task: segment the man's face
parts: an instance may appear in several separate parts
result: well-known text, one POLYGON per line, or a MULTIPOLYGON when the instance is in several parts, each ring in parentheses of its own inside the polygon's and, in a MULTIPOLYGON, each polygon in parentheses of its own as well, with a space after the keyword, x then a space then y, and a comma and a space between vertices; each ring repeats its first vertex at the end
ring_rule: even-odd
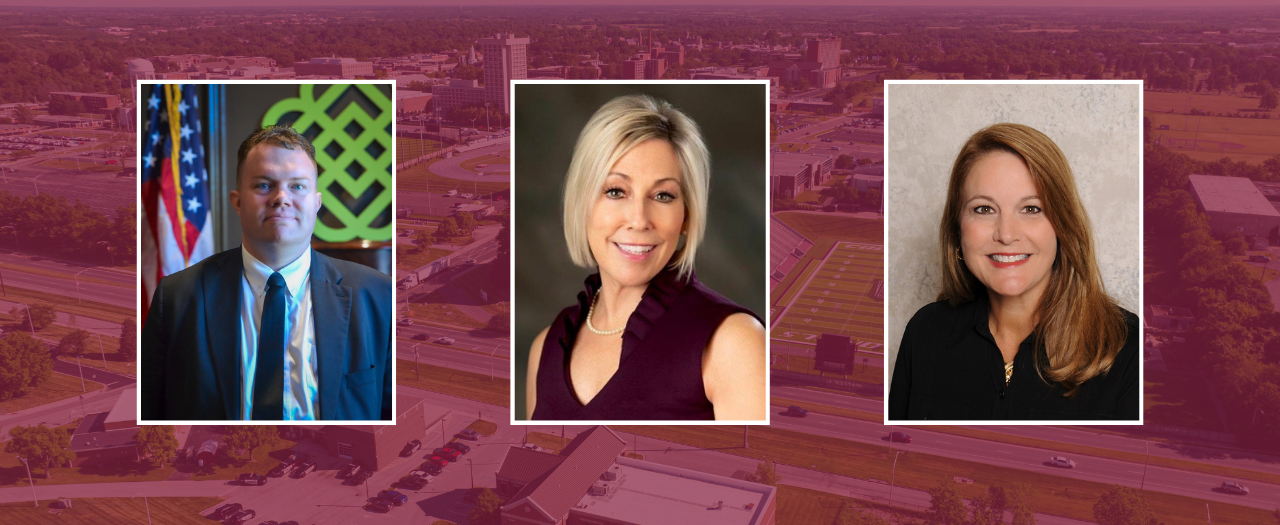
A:
POLYGON ((252 149, 244 160, 239 176, 240 180, 237 190, 230 192, 231 205, 239 213, 245 242, 261 248, 287 252, 290 248, 309 245, 321 204, 321 194, 318 190, 316 166, 302 149, 291 150, 269 144, 260 144, 252 149))

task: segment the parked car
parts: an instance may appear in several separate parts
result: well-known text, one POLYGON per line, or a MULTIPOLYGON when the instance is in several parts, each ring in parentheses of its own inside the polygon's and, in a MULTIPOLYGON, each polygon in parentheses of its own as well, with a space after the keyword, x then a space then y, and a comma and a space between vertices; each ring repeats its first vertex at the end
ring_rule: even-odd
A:
POLYGON ((1247 487, 1237 482, 1229 481, 1222 483, 1221 490, 1228 493, 1242 495, 1248 495, 1250 491, 1247 487))
POLYGON ((423 478, 410 475, 405 475, 396 484, 396 486, 409 489, 410 490, 419 490, 427 485, 427 481, 423 478))
POLYGON ((243 510, 233 515, 225 521, 227 523, 233 525, 243 524, 256 516, 256 512, 252 510, 243 510))
POLYGON ((225 519, 236 513, 240 512, 244 507, 238 503, 232 503, 221 506, 208 516, 209 518, 220 521, 225 519))
POLYGON ((443 195, 446 197, 452 197, 457 195, 459 193, 455 190, 450 190, 443 195))
POLYGON ((441 466, 430 461, 426 461, 419 465, 419 470, 424 471, 434 476, 440 475, 442 471, 442 467, 441 466))
POLYGON ((362 468, 360 464, 356 462, 352 462, 338 472, 338 478, 347 478, 357 474, 361 472, 362 468))
POLYGON ((258 486, 265 485, 268 479, 267 477, 254 473, 242 473, 238 478, 239 483, 243 485, 251 485, 258 486))
POLYGON ((459 457, 461 456, 461 452, 451 448, 436 448, 433 453, 434 455, 443 457, 451 462, 457 462, 459 457))
POLYGON ((889 440, 893 442, 912 443, 912 437, 902 432, 892 432, 889 436, 889 440))
POLYGON ((347 479, 355 485, 364 484, 373 474, 372 470, 365 469, 360 471, 347 479))
POLYGON ((285 460, 287 461, 282 461, 275 467, 270 470, 267 475, 271 477, 282 477, 292 472, 296 467, 295 463, 285 460))
POLYGON ((1253 262, 1261 262, 1265 263, 1270 261, 1270 258, 1264 255, 1253 255, 1248 258, 1248 261, 1253 262))
POLYGON ((460 196, 465 199, 469 199, 473 197, 473 194, 469 193, 464 193, 460 195, 460 196))
POLYGON ((432 455, 428 461, 441 467, 445 467, 449 464, 449 460, 443 456, 437 455, 432 455))
POLYGON ((474 441, 479 441, 480 436, 477 432, 471 429, 464 429, 455 435, 456 437, 467 440, 474 441))
POLYGON ((295 469, 292 475, 296 478, 304 478, 308 474, 314 471, 317 467, 317 463, 314 461, 307 461, 295 469))
POLYGON ((463 443, 454 441, 456 442, 451 442, 444 445, 444 448, 457 450, 462 454, 466 454, 470 452, 470 447, 463 443))
POLYGON ((807 416, 808 411, 798 406, 789 406, 786 413, 788 416, 802 418, 807 416))
POLYGON ((378 497, 391 502, 396 506, 401 506, 408 502, 408 496, 393 490, 383 490, 378 493, 378 497))
POLYGON ((394 504, 384 499, 375 497, 370 499, 370 500, 365 507, 366 509, 384 513, 388 512, 394 508, 394 504))
POLYGON ((1055 456, 1051 457, 1049 461, 1050 465, 1061 468, 1075 468, 1076 464, 1074 461, 1062 456, 1055 456))
POLYGON ((419 470, 414 470, 409 473, 409 477, 410 476, 420 479, 427 483, 433 482, 435 476, 425 471, 419 470))
POLYGON ((441 337, 436 339, 435 343, 440 344, 447 345, 451 345, 455 343, 454 339, 447 337, 441 337))
POLYGON ((420 440, 415 439, 406 444, 400 453, 400 457, 409 457, 422 448, 422 444, 420 440))

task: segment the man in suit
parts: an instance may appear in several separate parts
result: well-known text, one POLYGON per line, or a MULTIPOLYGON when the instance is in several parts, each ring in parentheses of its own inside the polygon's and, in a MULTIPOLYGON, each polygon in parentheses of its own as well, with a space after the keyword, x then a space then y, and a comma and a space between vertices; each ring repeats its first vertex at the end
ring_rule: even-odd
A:
POLYGON ((235 190, 229 193, 231 207, 238 213, 242 227, 242 246, 214 255, 158 282, 142 334, 141 389, 142 420, 391 420, 393 387, 391 333, 394 316, 390 277, 366 266, 331 258, 311 249, 310 243, 321 202, 314 148, 308 140, 287 125, 261 128, 240 145, 235 190))

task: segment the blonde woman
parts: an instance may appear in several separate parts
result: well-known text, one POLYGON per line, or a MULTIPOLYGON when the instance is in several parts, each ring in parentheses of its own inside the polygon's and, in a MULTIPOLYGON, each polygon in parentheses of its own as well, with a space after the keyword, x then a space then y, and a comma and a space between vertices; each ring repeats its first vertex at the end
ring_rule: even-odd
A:
POLYGON ((705 230, 711 158, 696 124, 671 104, 645 95, 617 97, 598 109, 581 132, 569 167, 564 194, 564 231, 571 258, 579 266, 599 270, 588 278, 576 304, 564 309, 532 343, 527 378, 527 410, 534 420, 764 420, 766 363, 763 325, 756 314, 702 285, 693 270, 695 256, 705 230))
POLYGON ((1066 158, 1050 138, 1028 126, 1005 123, 982 129, 968 139, 954 162, 940 230, 943 287, 937 301, 920 309, 907 325, 897 357, 889 399, 890 420, 1139 420, 1139 329, 1135 315, 1121 308, 1105 292, 1095 258, 1091 230, 1066 158))

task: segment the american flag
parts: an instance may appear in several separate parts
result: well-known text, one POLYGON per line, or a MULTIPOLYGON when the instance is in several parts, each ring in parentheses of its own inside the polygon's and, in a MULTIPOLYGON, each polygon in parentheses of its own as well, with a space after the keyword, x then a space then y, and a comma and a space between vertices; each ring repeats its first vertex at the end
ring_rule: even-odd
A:
POLYGON ((142 165, 141 190, 145 226, 141 241, 141 273, 143 284, 142 319, 145 320, 155 288, 161 278, 186 268, 213 253, 206 157, 201 138, 203 133, 199 116, 199 104, 195 85, 155 85, 150 97, 144 101, 149 123, 144 132, 140 161, 142 165))

